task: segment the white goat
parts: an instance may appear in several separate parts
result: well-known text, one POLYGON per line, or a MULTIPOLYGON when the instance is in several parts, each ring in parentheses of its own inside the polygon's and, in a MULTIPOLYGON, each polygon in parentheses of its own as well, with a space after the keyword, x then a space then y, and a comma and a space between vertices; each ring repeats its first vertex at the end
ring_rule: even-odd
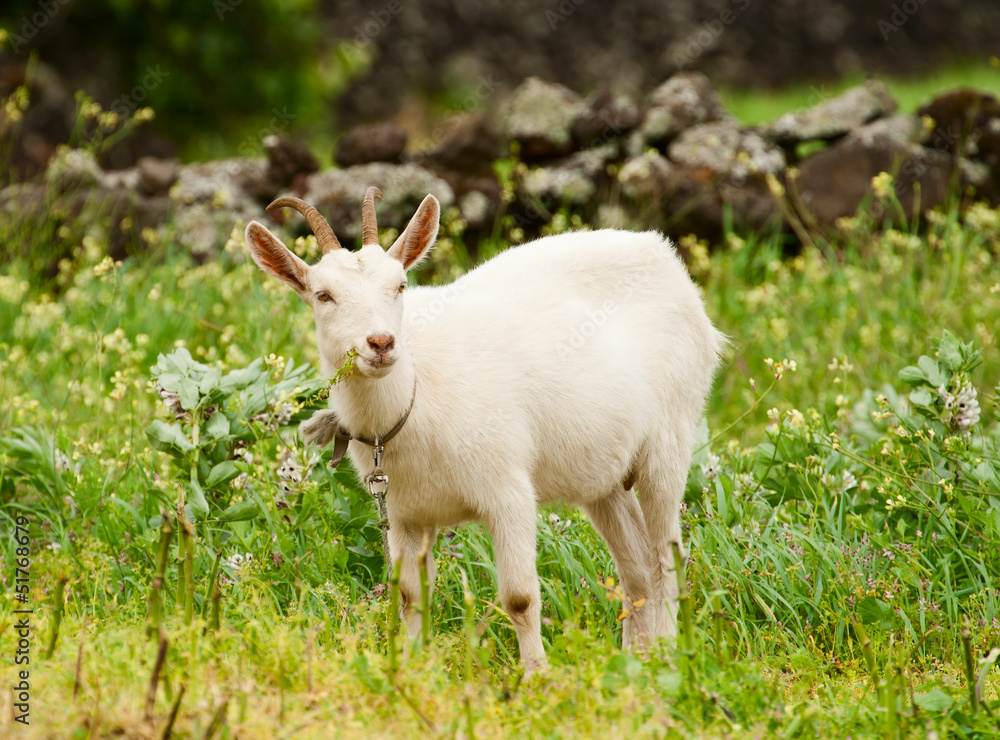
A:
MULTIPOLYGON (((419 562, 425 535, 433 542, 437 528, 475 519, 483 523, 494 540, 501 601, 516 630, 522 662, 530 672, 546 662, 540 631, 540 592, 536 569, 537 505, 561 502, 582 506, 610 548, 630 614, 624 625, 624 647, 644 644, 648 638, 676 633, 677 588, 671 544, 682 541, 679 514, 697 428, 725 340, 706 316, 701 296, 669 241, 657 234, 609 230, 561 234, 509 249, 445 287, 406 287, 406 272, 426 256, 438 236, 439 203, 429 194, 388 253, 379 245, 374 203, 377 188, 369 188, 363 208, 363 247, 356 252, 343 249, 320 212, 296 198, 281 198, 267 208, 290 206, 305 214, 325 253, 318 263, 309 267, 261 224, 251 221, 245 232, 250 254, 262 269, 288 284, 313 308, 323 374, 331 378, 352 349, 357 354, 355 375, 331 389, 329 408, 302 425, 305 437, 327 443, 339 426, 356 438, 382 437, 408 417, 385 447, 383 467, 392 484, 387 496, 391 558, 402 562, 400 586, 403 616, 410 634, 419 632, 420 567, 426 567, 433 585, 433 557, 419 562)), ((363 479, 373 472, 372 447, 356 439, 349 444, 350 459, 363 479)))

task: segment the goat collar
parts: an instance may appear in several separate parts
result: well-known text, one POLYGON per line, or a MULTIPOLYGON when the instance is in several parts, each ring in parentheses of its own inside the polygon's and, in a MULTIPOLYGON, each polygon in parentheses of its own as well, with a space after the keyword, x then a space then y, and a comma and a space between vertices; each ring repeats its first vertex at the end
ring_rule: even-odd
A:
POLYGON ((396 424, 387 432, 383 435, 376 435, 374 439, 370 439, 359 435, 353 435, 343 427, 339 427, 336 436, 346 441, 354 440, 369 446, 374 447, 384 445, 397 435, 404 425, 408 418, 415 402, 416 388, 416 381, 415 379, 410 403, 408 407, 396 424))

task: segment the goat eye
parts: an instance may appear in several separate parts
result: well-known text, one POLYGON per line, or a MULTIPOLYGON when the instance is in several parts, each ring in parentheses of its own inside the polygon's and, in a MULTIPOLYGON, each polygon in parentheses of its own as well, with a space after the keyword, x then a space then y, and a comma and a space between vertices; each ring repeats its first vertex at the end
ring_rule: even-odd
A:
POLYGON ((324 292, 316 293, 317 300, 324 303, 327 302, 332 302, 333 300, 329 293, 324 292))
POLYGON ((404 291, 406 287, 406 283, 402 283, 398 286, 397 290, 397 294, 401 294, 404 291))

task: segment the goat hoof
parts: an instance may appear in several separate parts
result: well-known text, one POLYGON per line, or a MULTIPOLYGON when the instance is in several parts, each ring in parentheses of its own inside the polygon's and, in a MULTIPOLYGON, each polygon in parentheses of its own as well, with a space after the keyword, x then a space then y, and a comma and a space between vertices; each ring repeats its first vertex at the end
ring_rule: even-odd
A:
POLYGON ((332 410, 322 410, 316 412, 310 419, 301 423, 299 429, 300 434, 306 443, 310 443, 320 447, 325 447, 332 441, 339 426, 339 418, 332 410))

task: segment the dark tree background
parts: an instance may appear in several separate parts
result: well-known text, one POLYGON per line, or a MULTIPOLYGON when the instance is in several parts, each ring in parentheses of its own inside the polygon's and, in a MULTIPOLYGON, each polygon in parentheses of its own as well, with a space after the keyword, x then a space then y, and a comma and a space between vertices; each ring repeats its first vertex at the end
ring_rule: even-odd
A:
POLYGON ((584 92, 605 83, 635 92, 646 91, 680 68, 704 71, 716 83, 761 88, 807 80, 817 82, 854 72, 920 74, 946 63, 979 60, 1000 52, 1000 3, 990 0, 615 0, 279 0, 5 0, 0 11, 0 26, 10 34, 0 53, 0 97, 22 82, 25 63, 33 52, 50 71, 49 97, 84 89, 106 106, 153 106, 158 118, 149 129, 160 137, 160 146, 183 145, 192 137, 218 137, 235 145, 276 110, 291 113, 297 124, 318 126, 335 135, 347 125, 394 114, 407 96, 435 97, 455 91, 512 87, 529 75, 538 75, 584 92))

